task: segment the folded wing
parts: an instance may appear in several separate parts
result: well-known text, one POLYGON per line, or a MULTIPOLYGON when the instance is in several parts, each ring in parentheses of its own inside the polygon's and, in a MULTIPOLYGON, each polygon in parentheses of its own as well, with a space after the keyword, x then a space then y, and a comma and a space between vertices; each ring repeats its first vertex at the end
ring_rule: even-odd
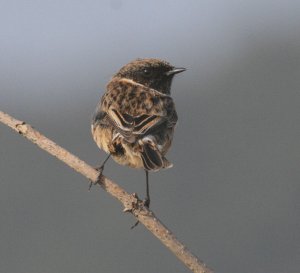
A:
POLYGON ((108 110, 108 116, 111 123, 118 132, 126 139, 131 142, 132 138, 137 139, 149 133, 155 128, 161 124, 167 121, 168 118, 155 115, 148 115, 144 114, 134 117, 128 114, 124 114, 113 108, 108 110))

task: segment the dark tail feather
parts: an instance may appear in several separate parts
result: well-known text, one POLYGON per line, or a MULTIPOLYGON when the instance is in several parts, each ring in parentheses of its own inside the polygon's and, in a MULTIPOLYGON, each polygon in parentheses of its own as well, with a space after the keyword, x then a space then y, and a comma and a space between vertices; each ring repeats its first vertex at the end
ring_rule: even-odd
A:
POLYGON ((153 171, 158 170, 164 167, 164 161, 160 153, 148 144, 146 143, 144 143, 143 148, 141 155, 143 161, 144 167, 147 170, 151 170, 153 171))

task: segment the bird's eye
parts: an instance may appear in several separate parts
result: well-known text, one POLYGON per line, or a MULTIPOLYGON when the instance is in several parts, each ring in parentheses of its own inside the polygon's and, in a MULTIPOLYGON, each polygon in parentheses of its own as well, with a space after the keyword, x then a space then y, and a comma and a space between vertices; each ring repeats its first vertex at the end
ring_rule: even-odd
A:
POLYGON ((143 75, 147 77, 151 76, 152 72, 149 68, 144 68, 143 71, 143 75))

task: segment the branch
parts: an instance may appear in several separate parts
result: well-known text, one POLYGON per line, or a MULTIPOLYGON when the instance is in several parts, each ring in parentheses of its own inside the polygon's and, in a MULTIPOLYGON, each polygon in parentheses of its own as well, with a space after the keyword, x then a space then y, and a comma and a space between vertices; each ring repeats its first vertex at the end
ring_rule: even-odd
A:
MULTIPOLYGON (((142 224, 170 250, 193 272, 206 273, 212 273, 212 271, 183 245, 166 226, 162 224, 152 211, 143 206, 143 202, 138 198, 136 194, 129 194, 117 184, 104 176, 101 176, 100 186, 107 192, 117 199, 123 204, 125 213, 127 211, 132 213, 138 220, 142 224)), ((54 156, 96 184, 100 173, 92 167, 52 141, 24 122, 16 119, 5 113, 0 111, 0 122, 8 126, 23 136, 37 145, 42 149, 54 156)))

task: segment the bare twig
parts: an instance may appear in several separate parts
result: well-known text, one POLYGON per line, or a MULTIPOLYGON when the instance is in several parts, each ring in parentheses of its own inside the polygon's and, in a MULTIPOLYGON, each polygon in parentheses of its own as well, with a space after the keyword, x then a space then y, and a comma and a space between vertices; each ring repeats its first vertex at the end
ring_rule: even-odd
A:
MULTIPOLYGON (((142 224, 151 232, 168 248, 193 272, 212 273, 210 269, 193 254, 175 237, 171 231, 158 220, 152 211, 143 206, 143 202, 134 194, 129 194, 123 189, 115 183, 106 177, 102 176, 100 186, 106 191, 122 203, 125 211, 131 212, 138 220, 142 224)), ((7 114, 0 111, 0 122, 8 126, 34 143, 44 150, 57 158, 96 184, 99 174, 99 172, 89 165, 52 141, 24 122, 16 119, 7 114)))

